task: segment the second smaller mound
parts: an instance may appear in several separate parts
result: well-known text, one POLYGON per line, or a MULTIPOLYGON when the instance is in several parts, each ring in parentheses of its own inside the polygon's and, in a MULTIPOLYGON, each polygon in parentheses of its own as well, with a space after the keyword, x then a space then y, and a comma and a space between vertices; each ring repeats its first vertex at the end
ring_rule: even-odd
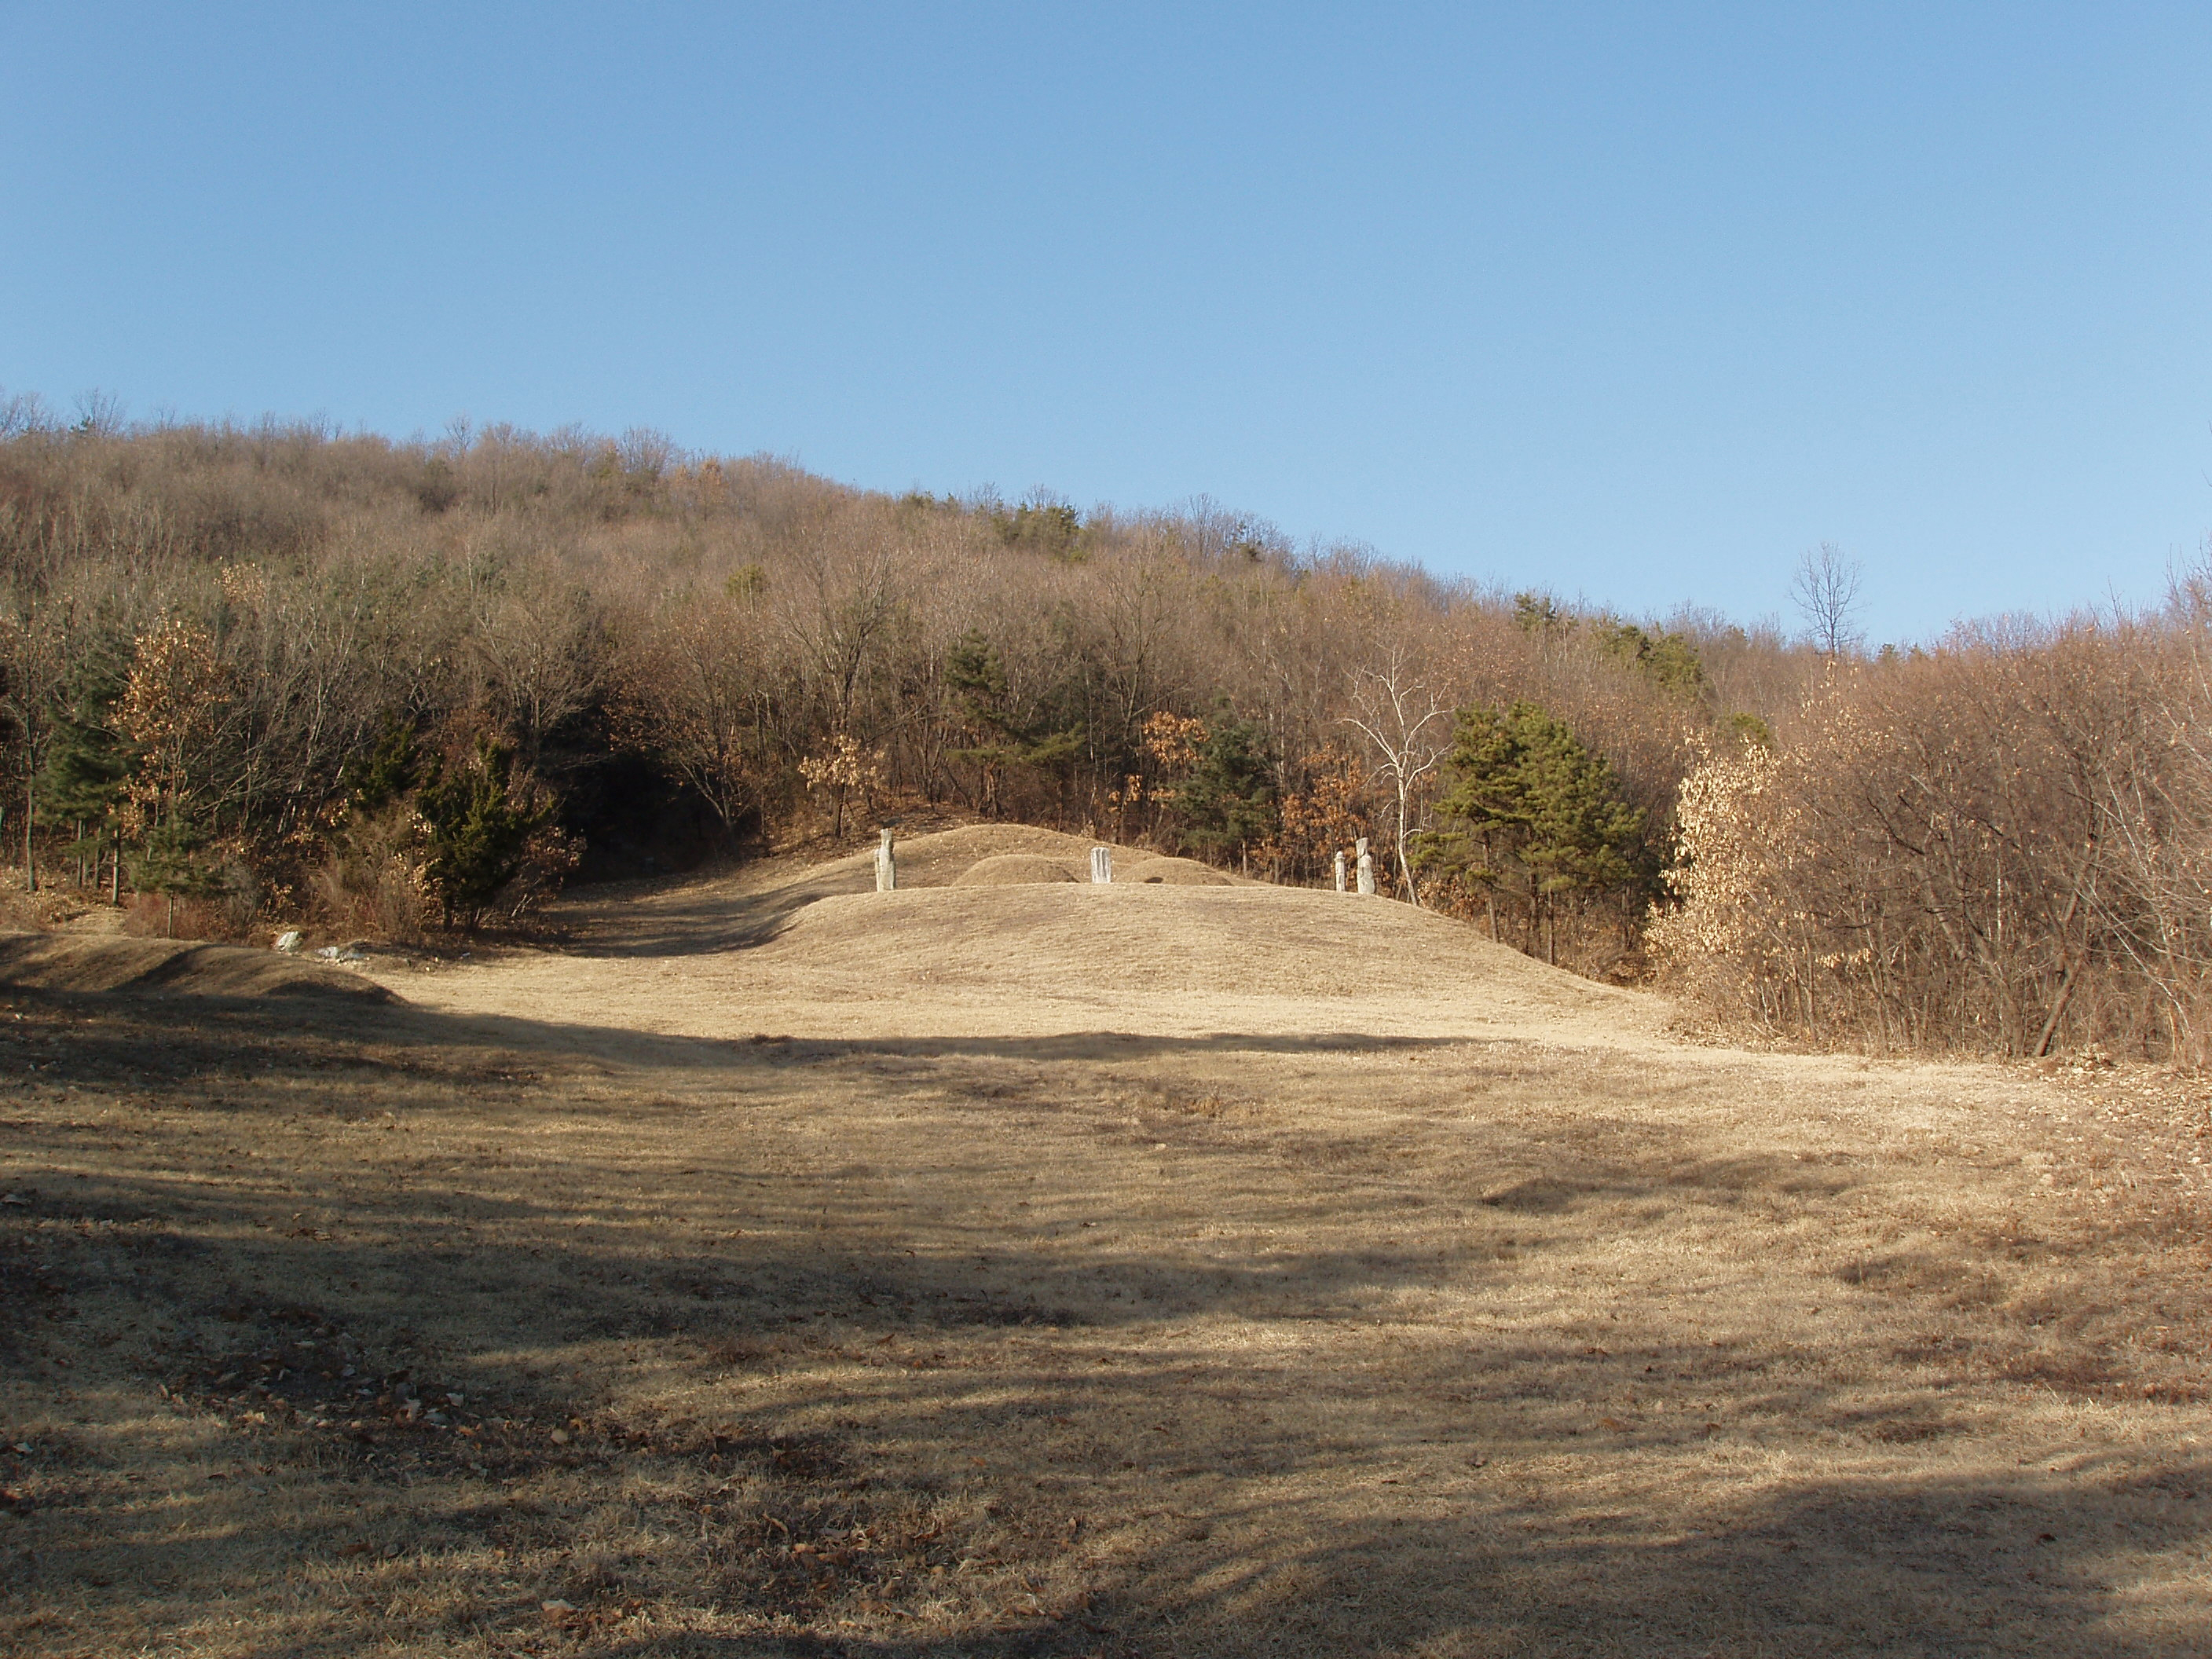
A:
POLYGON ((952 886, 998 886, 1077 882, 1078 877, 1060 861, 1036 854, 1005 854, 981 859, 954 878, 952 886))
POLYGON ((1230 875, 1194 859, 1170 856, 1142 856, 1114 871, 1114 879, 1117 884, 1189 886, 1226 886, 1235 884, 1230 875))

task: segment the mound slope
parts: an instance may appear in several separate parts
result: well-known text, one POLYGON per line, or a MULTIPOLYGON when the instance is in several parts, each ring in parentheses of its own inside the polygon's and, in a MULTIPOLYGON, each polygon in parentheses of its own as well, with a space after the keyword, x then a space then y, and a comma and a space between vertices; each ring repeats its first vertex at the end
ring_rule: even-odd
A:
POLYGON ((1591 983, 1490 942, 1468 926, 1385 899, 1273 886, 1128 847, 1118 848, 1110 885, 1086 879, 1091 840, 1021 826, 981 825, 918 837, 898 845, 899 890, 877 893, 870 854, 811 866, 758 867, 734 881, 696 884, 568 913, 585 937, 574 954, 526 953, 404 981, 409 1000, 599 1030, 727 1037, 767 1033, 845 1041, 1112 1033, 1185 1038, 1218 1034, 1527 1036, 1611 1047, 1649 1041, 1664 1011, 1655 999, 1591 983), (995 870, 1024 872, 1011 884, 987 884, 995 870))
POLYGON ((1384 900, 1266 885, 1156 885, 1118 880, 1111 885, 968 887, 833 896, 807 906, 757 957, 763 969, 791 974, 871 978, 880 984, 1036 999, 1078 994, 1267 997, 1316 1001, 1480 1002, 1505 997, 1575 1011, 1614 1010, 1643 1000, 1545 966, 1453 921, 1384 900))
POLYGON ((91 938, 22 933, 0 935, 0 987, 68 992, 149 991, 238 997, 336 997, 386 1003, 397 1000, 392 991, 368 978, 264 951, 228 945, 118 937, 91 938))

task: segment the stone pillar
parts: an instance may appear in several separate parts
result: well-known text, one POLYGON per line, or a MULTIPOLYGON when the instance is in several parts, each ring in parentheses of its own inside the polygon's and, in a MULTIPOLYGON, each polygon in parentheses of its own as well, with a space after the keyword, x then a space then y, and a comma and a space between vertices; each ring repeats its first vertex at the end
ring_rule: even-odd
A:
POLYGON ((1090 854, 1091 881, 1097 884, 1110 884, 1112 880, 1111 848, 1103 846, 1091 848, 1090 854))
POLYGON ((1346 892, 1347 885, 1346 857, 1340 848, 1334 856, 1334 890, 1339 893, 1346 892))
POLYGON ((879 892, 896 890, 896 872, 892 831, 887 829, 881 831, 881 842, 875 856, 876 890, 879 892))
POLYGON ((1356 842, 1357 866, 1357 889, 1359 895, 1371 896, 1376 892, 1374 864, 1368 837, 1359 837, 1356 842))

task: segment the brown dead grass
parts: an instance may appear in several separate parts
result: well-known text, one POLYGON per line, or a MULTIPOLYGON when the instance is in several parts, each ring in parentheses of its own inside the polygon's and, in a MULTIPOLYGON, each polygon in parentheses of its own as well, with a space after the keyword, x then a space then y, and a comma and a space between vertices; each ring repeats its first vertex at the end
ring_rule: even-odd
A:
POLYGON ((964 886, 1000 886, 1043 884, 1073 884, 1078 878, 1063 861, 1034 854, 1012 853, 989 856, 980 860, 955 878, 954 884, 964 886))
POLYGON ((909 891, 865 893, 866 859, 576 907, 571 950, 377 972, 411 1004, 13 993, 0 1009, 0 1648, 28 1653, 775 1655, 2188 1654, 2205 1650, 2208 1536, 2202 1108, 2140 1079, 1744 1054, 1672 1043, 1649 1000, 1571 980, 1393 903, 1255 888, 952 887, 961 863, 1016 848, 968 830, 964 845, 908 849, 909 891))

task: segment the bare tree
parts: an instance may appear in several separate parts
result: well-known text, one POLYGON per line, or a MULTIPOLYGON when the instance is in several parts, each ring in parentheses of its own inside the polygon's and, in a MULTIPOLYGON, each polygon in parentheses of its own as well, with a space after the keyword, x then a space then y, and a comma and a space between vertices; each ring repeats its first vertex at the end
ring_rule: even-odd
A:
POLYGON ((58 702, 70 662, 65 621, 50 606, 41 606, 33 601, 11 609, 0 620, 0 711, 14 726, 15 742, 21 757, 23 810, 23 853, 26 890, 38 890, 34 849, 38 771, 48 750, 53 728, 50 710, 58 702))
POLYGON ((1398 873, 1408 901, 1419 908, 1420 900, 1407 854, 1413 799, 1420 784, 1448 753, 1452 710, 1431 686, 1414 675, 1395 649, 1383 669, 1362 669, 1352 678, 1352 711, 1343 720, 1361 732, 1381 758, 1375 773, 1393 790, 1398 873))
POLYGON ((805 672, 824 727, 832 734, 853 732, 872 672, 881 667, 890 637, 921 574, 906 547, 886 532, 878 514, 863 510, 847 514, 793 546, 789 561, 794 577, 780 597, 782 623, 805 672))
POLYGON ((764 739, 772 696, 772 668, 757 637, 763 629, 757 610, 740 586, 720 596, 693 590, 675 595, 640 621, 611 687, 617 732, 626 740, 653 751, 698 792, 719 817, 726 837, 733 840, 750 813, 760 805, 769 770, 764 739))
POLYGON ((1826 542, 1802 555, 1790 587, 1791 601, 1802 617, 1816 649, 1824 656, 1835 659, 1861 646, 1864 636, 1857 623, 1863 576, 1863 564, 1833 543, 1826 542))
POLYGON ((546 734, 588 705, 599 687, 603 647, 601 617, 586 589, 549 564, 546 568, 518 569, 477 594, 469 643, 496 715, 519 739, 524 768, 533 773, 539 768, 546 734))

